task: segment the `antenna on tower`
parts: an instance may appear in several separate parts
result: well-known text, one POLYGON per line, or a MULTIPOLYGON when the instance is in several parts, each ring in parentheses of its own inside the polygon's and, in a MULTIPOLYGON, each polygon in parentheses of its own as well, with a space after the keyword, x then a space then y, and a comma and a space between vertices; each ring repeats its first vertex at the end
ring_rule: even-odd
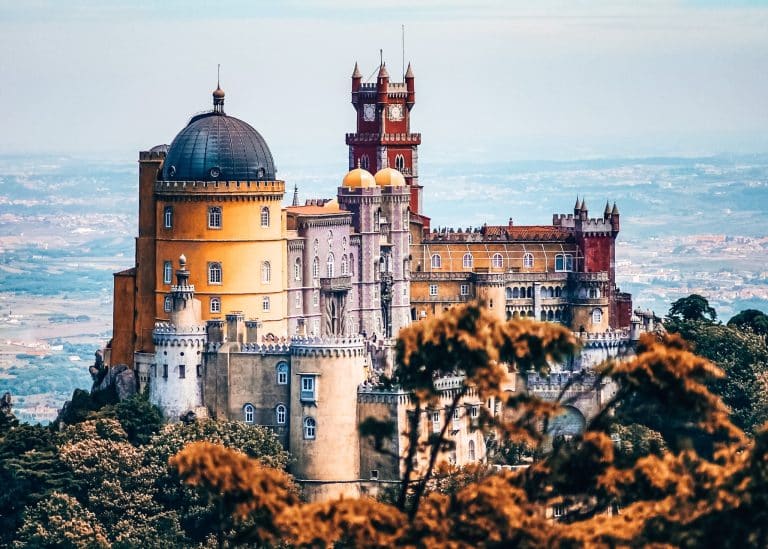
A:
POLYGON ((402 69, 403 81, 405 81, 405 26, 403 23, 401 26, 402 33, 401 31, 402 45, 402 69))
POLYGON ((220 64, 217 64, 217 88, 220 88, 220 64))
POLYGON ((383 64, 383 49, 380 48, 380 68, 383 64))

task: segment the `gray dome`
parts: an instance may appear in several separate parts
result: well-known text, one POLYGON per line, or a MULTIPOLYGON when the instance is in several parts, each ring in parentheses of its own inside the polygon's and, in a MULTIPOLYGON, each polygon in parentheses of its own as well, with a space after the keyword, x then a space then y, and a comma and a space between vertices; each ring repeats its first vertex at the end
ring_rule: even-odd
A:
POLYGON ((219 110, 192 117, 189 123, 175 138, 171 144, 165 159, 162 176, 163 180, 178 181, 233 181, 276 180, 276 170, 271 153, 263 137, 250 125, 236 118, 228 116, 219 110))

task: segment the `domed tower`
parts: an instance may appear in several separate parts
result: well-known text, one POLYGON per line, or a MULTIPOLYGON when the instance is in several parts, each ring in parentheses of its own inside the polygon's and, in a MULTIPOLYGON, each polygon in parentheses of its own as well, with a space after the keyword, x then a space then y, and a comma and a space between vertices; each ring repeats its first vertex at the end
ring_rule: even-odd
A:
POLYGON ((218 86, 213 93, 213 110, 192 117, 165 151, 141 153, 140 172, 139 237, 137 241, 136 266, 132 273, 125 271, 125 277, 134 277, 135 297, 130 295, 130 280, 119 287, 116 275, 115 345, 121 349, 120 355, 128 354, 123 348, 146 354, 153 352, 151 333, 156 320, 168 319, 173 269, 171 261, 183 251, 196 269, 190 276, 202 306, 202 320, 219 318, 231 311, 243 312, 244 317, 261 321, 265 334, 283 335, 286 331, 286 310, 284 280, 281 274, 286 252, 281 220, 281 207, 285 186, 277 177, 273 157, 263 137, 248 123, 226 114, 224 108, 225 92, 218 86), (127 346, 123 340, 134 336, 133 345, 127 346), (128 320, 135 317, 134 326, 127 325, 128 320))

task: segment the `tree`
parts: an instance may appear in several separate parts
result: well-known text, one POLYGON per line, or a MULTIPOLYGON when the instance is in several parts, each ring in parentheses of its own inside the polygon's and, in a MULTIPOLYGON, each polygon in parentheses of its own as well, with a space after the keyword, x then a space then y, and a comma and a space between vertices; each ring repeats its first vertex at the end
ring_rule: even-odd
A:
MULTIPOLYGON (((724 373, 709 361, 693 354, 680 336, 643 335, 635 359, 608 365, 602 373, 616 384, 616 393, 580 435, 556 445, 543 458, 525 469, 500 472, 468 480, 468 484, 430 491, 430 469, 405 481, 406 499, 394 506, 362 498, 305 504, 296 501, 277 472, 227 448, 191 444, 171 459, 180 476, 224 503, 235 521, 257 514, 263 522, 256 522, 250 538, 264 544, 284 542, 300 546, 335 546, 400 547, 420 546, 487 547, 662 546, 768 546, 768 428, 762 428, 751 440, 730 420, 728 407, 707 387, 724 373), (611 434, 618 417, 642 426, 667 417, 670 426, 658 425, 658 446, 638 453, 617 451, 611 434), (554 521, 546 518, 555 505, 564 517, 554 521)), ((405 328, 398 343, 399 383, 411 385, 417 406, 433 397, 432 376, 457 371, 465 373, 481 395, 495 394, 502 378, 502 361, 521 371, 534 369, 545 372, 549 360, 572 345, 570 335, 554 326, 515 321, 501 323, 472 305, 455 308, 437 319, 405 328)), ((543 439, 541 426, 558 411, 557 404, 543 403, 530 396, 515 396, 504 401, 512 413, 503 415, 494 428, 505 437, 526 441, 540 451, 543 439)), ((431 457, 447 443, 443 433, 425 443, 410 435, 411 446, 419 444, 431 457)), ((409 446, 406 459, 413 457, 409 446)))
POLYGON ((686 321, 714 322, 717 316, 715 309, 710 306, 708 300, 702 296, 697 294, 691 294, 690 296, 676 300, 671 306, 668 316, 668 320, 675 322, 686 321))
POLYGON ((114 406, 115 415, 125 431, 130 442, 137 445, 147 444, 152 436, 160 430, 163 424, 163 419, 161 410, 149 402, 146 395, 135 394, 120 402, 114 406))
POLYGON ((768 335, 768 316, 761 311, 753 309, 747 309, 742 311, 730 319, 727 324, 729 327, 733 327, 742 330, 748 329, 759 335, 763 336, 768 335))

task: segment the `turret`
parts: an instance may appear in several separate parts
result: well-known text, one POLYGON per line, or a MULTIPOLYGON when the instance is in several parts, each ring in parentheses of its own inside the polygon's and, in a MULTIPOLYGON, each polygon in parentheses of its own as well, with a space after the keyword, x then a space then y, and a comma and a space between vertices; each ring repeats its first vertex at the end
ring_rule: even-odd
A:
POLYGON ((585 221, 589 219, 588 215, 588 211, 585 200, 583 198, 582 201, 580 211, 580 215, 581 219, 585 221))
POLYGON ((409 110, 414 106, 415 102, 415 79, 413 71, 410 62, 409 62, 405 76, 405 80, 407 91, 407 95, 406 104, 409 110))
POLYGON ((389 80, 389 75, 385 63, 381 63, 379 71, 377 77, 377 102, 382 105, 387 103, 387 99, 389 80))
POLYGON ((610 215, 612 227, 614 233, 618 233, 620 229, 620 216, 619 211, 615 202, 614 202, 612 210, 610 215))
POLYGON ((611 213, 611 209, 610 206, 609 201, 606 201, 606 203, 604 211, 604 220, 606 220, 610 217, 611 213))
POLYGON ((574 209, 574 218, 579 218, 580 216, 581 206, 581 202, 577 194, 576 204, 575 202, 574 209))
MULTIPOLYGON (((351 77, 352 79, 352 93, 355 94, 359 89, 361 85, 362 75, 359 69, 357 62, 356 63, 351 77)), ((353 104, 354 102, 354 96, 353 98, 353 104)))

